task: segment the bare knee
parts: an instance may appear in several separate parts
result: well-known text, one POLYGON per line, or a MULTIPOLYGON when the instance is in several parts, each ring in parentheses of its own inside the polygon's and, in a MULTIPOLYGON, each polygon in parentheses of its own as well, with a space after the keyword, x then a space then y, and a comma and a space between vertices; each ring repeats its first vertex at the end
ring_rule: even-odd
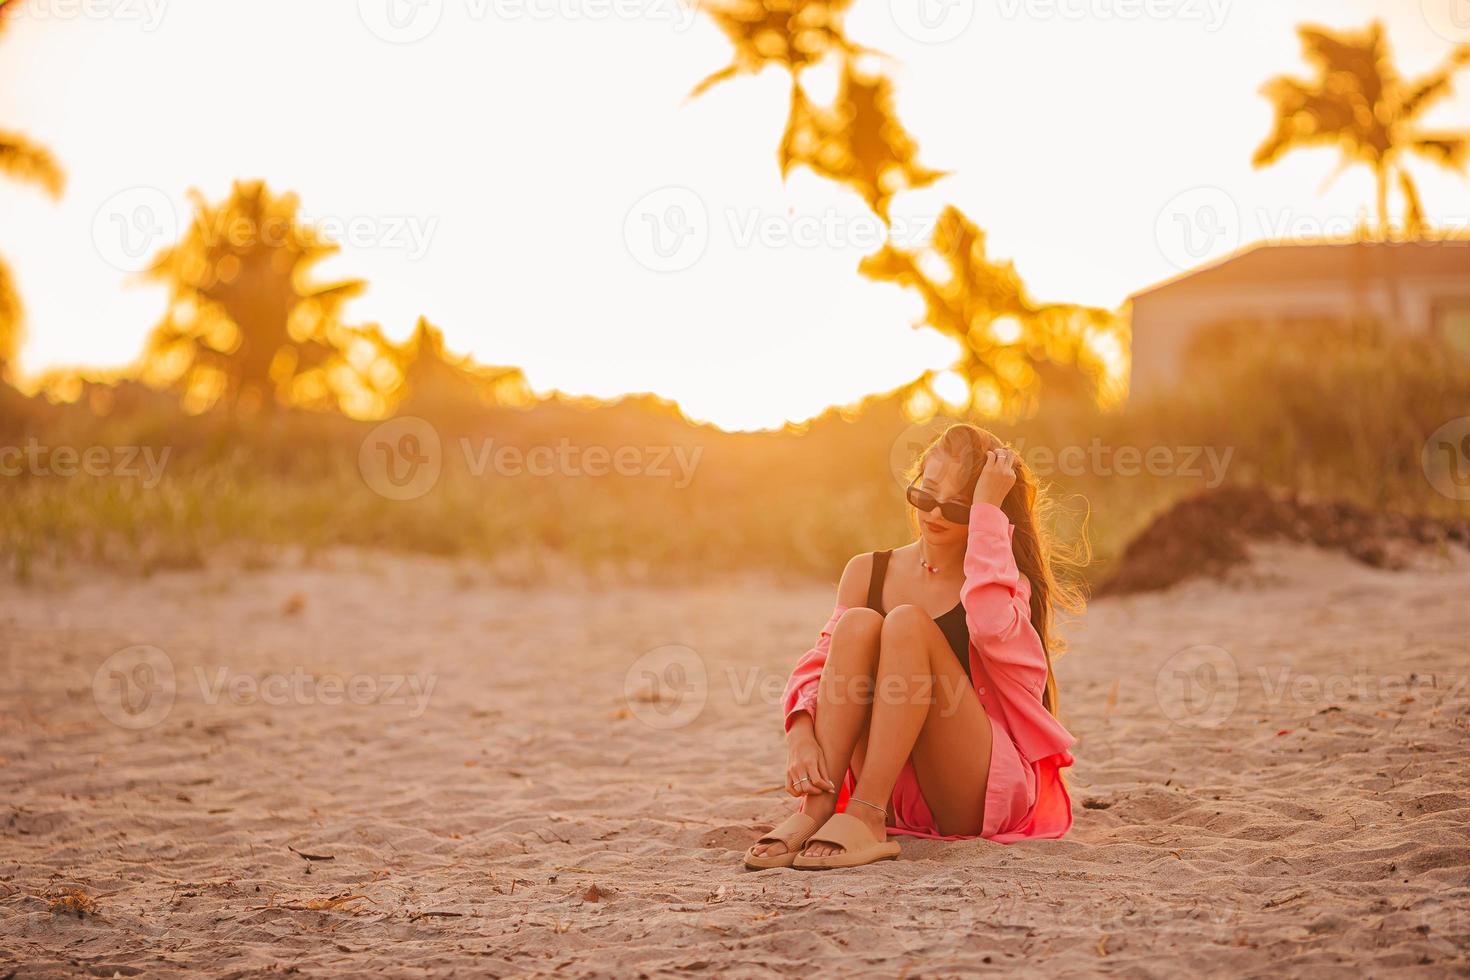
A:
POLYGON ((887 646, 895 642, 912 643, 923 639, 928 631, 933 629, 935 625, 931 617, 919 606, 911 604, 904 604, 896 607, 888 613, 882 624, 881 639, 882 645, 887 646))
POLYGON ((926 703, 931 699, 934 679, 930 658, 931 637, 927 634, 937 628, 931 617, 920 606, 905 604, 891 610, 884 622, 880 640, 880 659, 875 675, 875 696, 896 703, 926 703))
POLYGON ((829 661, 835 655, 871 665, 875 661, 884 624, 884 617, 873 609, 865 608, 850 608, 843 613, 833 630, 829 661))
POLYGON ((829 653, 822 674, 822 684, 827 697, 847 699, 853 703, 866 704, 870 702, 872 684, 878 661, 883 617, 874 610, 865 608, 851 608, 843 614, 834 628, 829 653))

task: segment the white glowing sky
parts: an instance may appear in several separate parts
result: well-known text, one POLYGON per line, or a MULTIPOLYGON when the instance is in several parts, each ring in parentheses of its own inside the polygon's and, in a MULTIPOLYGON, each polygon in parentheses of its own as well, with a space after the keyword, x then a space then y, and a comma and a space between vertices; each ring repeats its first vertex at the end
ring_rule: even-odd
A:
MULTIPOLYGON (((0 42, 0 124, 50 146, 68 170, 68 191, 56 204, 29 186, 0 181, 0 250, 12 265, 30 317, 21 368, 33 373, 58 364, 117 365, 132 360, 163 306, 163 291, 123 272, 109 213, 122 190, 185 215, 188 189, 222 198, 234 177, 265 177, 276 190, 296 190, 311 217, 359 220, 367 231, 321 271, 371 281, 349 313, 405 337, 421 312, 443 328, 452 346, 490 363, 523 365, 534 387, 603 396, 647 389, 678 400, 692 416, 733 428, 780 424, 900 383, 949 360, 947 341, 908 328, 920 309, 915 297, 856 275, 872 219, 856 195, 800 171, 783 186, 774 157, 785 116, 786 76, 740 77, 687 104, 688 89, 728 60, 730 46, 708 21, 660 0, 424 0, 29 0, 0 42), (708 217, 706 249, 692 267, 660 273, 640 264, 624 233, 630 209, 647 194, 672 184, 694 190, 708 217), (402 13, 441 17, 436 30, 414 44, 388 44, 369 30, 392 2, 402 13), (750 223, 795 218, 801 231, 835 224, 839 231, 802 246, 748 232, 750 223), (416 255, 400 225, 430 232, 416 255)), ((914 0, 855 0, 849 35, 896 58, 900 117, 921 145, 920 160, 955 176, 896 200, 894 213, 921 223, 952 202, 990 232, 992 255, 1014 258, 1037 297, 1117 307, 1129 294, 1176 272, 1180 249, 1159 217, 1180 193, 1202 185, 1220 189, 1191 199, 1237 207, 1242 221, 1199 259, 1286 228, 1350 228, 1373 193, 1369 175, 1352 171, 1320 193, 1336 162, 1332 151, 1299 154, 1264 172, 1249 164, 1272 119, 1259 85, 1281 70, 1302 71, 1293 25, 1308 20, 1346 28, 1382 16, 1406 72, 1423 71, 1447 54, 1452 36, 1470 40, 1470 0, 1146 0, 1174 17, 1121 17, 1145 0, 949 0, 970 26, 947 43, 921 43, 899 28, 914 0)), ((1470 183, 1424 166, 1418 172, 1427 211, 1442 224, 1470 225, 1470 183)), ((1470 74, 1433 122, 1470 128, 1470 74)))

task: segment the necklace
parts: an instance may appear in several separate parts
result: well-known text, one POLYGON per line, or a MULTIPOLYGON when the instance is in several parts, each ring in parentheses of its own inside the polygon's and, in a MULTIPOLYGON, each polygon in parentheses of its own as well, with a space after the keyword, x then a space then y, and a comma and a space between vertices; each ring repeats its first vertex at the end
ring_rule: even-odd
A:
POLYGON ((922 567, 931 574, 939 573, 940 569, 927 561, 923 542, 921 538, 919 546, 919 560, 922 567))

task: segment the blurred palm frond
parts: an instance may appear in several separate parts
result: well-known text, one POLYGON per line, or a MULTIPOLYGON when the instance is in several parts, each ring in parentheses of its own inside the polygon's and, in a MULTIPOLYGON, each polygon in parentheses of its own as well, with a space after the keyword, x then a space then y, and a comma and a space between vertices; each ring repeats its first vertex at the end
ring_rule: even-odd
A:
POLYGON ((61 197, 65 184, 64 172, 52 154, 45 148, 16 133, 0 131, 0 172, 14 179, 38 185, 54 198, 61 197))
POLYGON ((1397 72, 1382 23, 1374 22, 1361 32, 1337 32, 1313 25, 1299 28, 1304 58, 1316 71, 1310 79, 1282 76, 1269 81, 1262 91, 1275 108, 1275 128, 1257 150, 1252 161, 1257 168, 1271 165, 1296 148, 1331 145, 1341 151, 1344 167, 1357 163, 1373 169, 1377 182, 1377 210, 1380 235, 1387 235, 1390 226, 1389 193, 1395 177, 1406 202, 1406 229, 1411 236, 1423 230, 1423 210, 1414 180, 1403 159, 1411 153, 1463 174, 1470 151, 1470 133, 1431 134, 1419 130, 1419 122, 1429 110, 1452 95, 1455 74, 1470 64, 1470 45, 1458 46, 1441 66, 1418 79, 1406 80, 1397 72))
POLYGON ((924 187, 947 175, 917 163, 917 144, 896 117, 890 80, 880 74, 862 74, 850 60, 844 62, 839 90, 831 108, 815 105, 798 86, 793 88, 791 110, 780 148, 780 162, 783 178, 796 166, 805 166, 824 177, 853 188, 886 223, 892 196, 902 190, 924 187))
POLYGON ((726 0, 718 4, 700 4, 702 8, 735 46, 731 63, 702 80, 690 93, 691 98, 699 96, 718 83, 741 74, 756 74, 769 65, 776 65, 796 76, 804 69, 820 61, 831 53, 855 50, 843 33, 842 18, 853 0, 726 0))
POLYGON ((1042 388, 1082 384, 1099 406, 1113 407, 1126 395, 1127 333, 1121 318, 1111 311, 1072 304, 1044 304, 1033 301, 1013 264, 988 259, 984 232, 952 205, 942 213, 927 248, 907 250, 888 245, 863 261, 859 270, 868 278, 918 290, 925 303, 925 315, 920 324, 958 341, 962 352, 953 370, 963 378, 967 389, 958 404, 933 389, 933 377, 921 378, 920 389, 957 409, 985 416, 1022 416, 1034 411, 1042 388))

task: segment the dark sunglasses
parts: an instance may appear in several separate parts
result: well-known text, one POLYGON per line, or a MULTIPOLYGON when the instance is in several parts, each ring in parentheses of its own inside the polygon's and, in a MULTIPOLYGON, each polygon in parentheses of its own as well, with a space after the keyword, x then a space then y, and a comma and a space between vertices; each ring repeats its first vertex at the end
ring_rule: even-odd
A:
POLYGON ((916 485, 910 485, 905 492, 908 503, 921 513, 930 513, 937 505, 946 520, 955 524, 968 525, 971 506, 969 502, 956 500, 939 501, 931 494, 921 489, 916 485))

